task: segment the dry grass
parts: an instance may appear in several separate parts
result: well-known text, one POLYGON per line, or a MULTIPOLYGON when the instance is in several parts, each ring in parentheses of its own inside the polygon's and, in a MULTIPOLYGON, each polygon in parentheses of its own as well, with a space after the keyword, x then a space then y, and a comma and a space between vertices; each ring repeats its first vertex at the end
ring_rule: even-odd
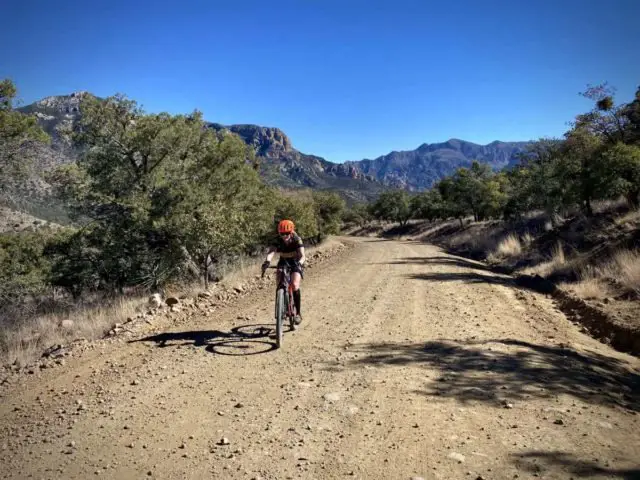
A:
POLYGON ((66 344, 77 339, 93 340, 102 337, 116 323, 124 323, 128 317, 134 316, 140 308, 146 305, 147 297, 137 297, 135 298, 122 298, 102 307, 91 307, 81 308, 68 315, 54 313, 25 320, 18 325, 12 325, 4 326, 0 333, 0 353, 2 362, 25 365, 38 358, 45 349, 56 344, 66 344), (71 327, 66 328, 62 326, 63 320, 69 320, 73 322, 71 327))
POLYGON ((571 285, 570 289, 574 291, 583 298, 601 299, 612 295, 606 279, 614 280, 628 291, 640 295, 640 250, 620 250, 613 257, 596 268, 592 265, 585 265, 586 260, 578 257, 567 259, 562 246, 559 242, 554 249, 550 260, 524 271, 528 274, 538 274, 545 277, 560 273, 567 274, 576 273, 579 278, 578 282, 571 285))
MULTIPOLYGON (((257 257, 239 256, 232 264, 231 262, 221 265, 220 272, 222 276, 223 283, 232 286, 243 281, 248 276, 260 274, 260 265, 264 260, 263 256, 257 257)), ((310 249, 306 249, 307 253, 310 249)))
POLYGON ((551 256, 548 261, 539 264, 533 267, 528 268, 522 271, 524 274, 535 275, 539 275, 543 277, 548 277, 558 273, 561 271, 568 272, 572 271, 577 272, 581 270, 581 260, 577 258, 570 262, 567 259, 562 245, 559 240, 551 252, 551 256))
POLYGON ((528 247, 529 246, 533 243, 534 239, 533 235, 529 232, 527 231, 522 235, 521 240, 524 245, 528 247))
POLYGON ((602 268, 604 275, 615 280, 625 287, 629 291, 640 295, 640 250, 619 250, 602 268))
POLYGON ((437 235, 443 230, 451 228, 454 223, 453 221, 446 221, 444 222, 440 222, 428 224, 428 227, 421 231, 418 236, 414 237, 418 240, 427 240, 432 237, 437 235))
POLYGON ((565 283, 559 284, 560 288, 573 291, 577 295, 582 298, 587 299, 601 300, 610 296, 611 292, 610 288, 606 280, 602 278, 602 274, 601 270, 597 269, 590 265, 588 265, 579 273, 579 281, 571 284, 565 283))
POLYGON ((552 262, 557 266, 564 266, 567 262, 565 254, 564 249, 560 241, 558 241, 552 252, 552 262))
MULTIPOLYGON (((609 296, 609 288, 605 281, 599 278, 588 278, 571 285, 570 289, 580 297, 586 299, 592 299, 601 300, 609 296)), ((565 284, 560 284, 561 288, 566 288, 565 284)))
POLYGON ((459 248, 465 246, 471 245, 475 241, 477 241, 477 235, 473 231, 466 230, 458 232, 451 236, 447 243, 454 248, 459 248))
MULTIPOLYGON (((487 224, 490 222, 477 222, 472 225, 448 236, 444 243, 448 247, 455 250, 464 250, 477 253, 481 253, 490 252, 496 249, 496 236, 500 233, 500 228, 487 224)), ((449 222, 444 226, 449 228, 458 226, 457 220, 456 222, 449 222)), ((434 228, 434 233, 438 231, 434 228)))
POLYGON ((592 204, 592 208, 595 214, 604 213, 608 213, 613 212, 627 205, 627 201, 622 197, 615 200, 607 200, 597 201, 592 204))
POLYGON ((519 256, 522 252, 522 244, 518 236, 512 233, 507 236, 500 241, 497 246, 496 250, 489 255, 496 258, 511 258, 519 256))
POLYGON ((640 209, 635 209, 637 210, 632 210, 616 218, 614 221, 617 225, 622 225, 630 223, 640 222, 640 209))
POLYGON ((633 292, 640 296, 640 251, 636 250, 620 250, 608 260, 604 262, 597 268, 591 265, 584 267, 580 272, 578 282, 573 284, 562 284, 561 287, 572 291, 582 298, 600 300, 608 297, 612 295, 612 291, 608 281, 614 280, 629 292, 633 292))

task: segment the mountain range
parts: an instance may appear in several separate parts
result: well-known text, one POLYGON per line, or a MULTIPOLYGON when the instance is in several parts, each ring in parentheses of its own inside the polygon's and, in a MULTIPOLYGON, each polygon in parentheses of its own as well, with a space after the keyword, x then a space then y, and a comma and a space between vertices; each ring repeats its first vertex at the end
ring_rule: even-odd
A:
MULTIPOLYGON (((402 188, 412 191, 422 190, 430 187, 440 179, 451 174, 459 167, 467 167, 475 160, 488 164, 496 171, 516 163, 517 154, 523 151, 528 142, 493 142, 487 145, 479 145, 462 140, 452 139, 442 143, 424 144, 411 151, 395 151, 377 158, 346 162, 341 164, 330 162, 318 156, 303 153, 294 148, 291 141, 284 132, 277 128, 246 124, 238 125, 222 125, 218 123, 207 123, 208 127, 217 130, 225 129, 240 136, 261 158, 261 174, 267 183, 287 188, 306 187, 338 190, 350 201, 363 201, 375 198, 384 188, 402 188)), ((77 153, 62 131, 70 126, 79 117, 81 98, 88 92, 78 92, 68 95, 48 97, 18 109, 23 112, 35 115, 41 125, 52 137, 52 143, 39 153, 40 168, 46 169, 58 164, 75 161, 77 153)))
POLYGON ((354 162, 345 162, 345 165, 352 166, 364 174, 372 177, 388 186, 413 190, 423 190, 431 187, 441 179, 450 175, 461 167, 469 167, 474 160, 490 165, 493 170, 497 171, 517 163, 517 155, 524 151, 528 142, 505 142, 495 141, 487 145, 481 145, 458 139, 451 139, 443 143, 423 144, 414 150, 406 151, 395 151, 372 160, 366 159, 354 162))

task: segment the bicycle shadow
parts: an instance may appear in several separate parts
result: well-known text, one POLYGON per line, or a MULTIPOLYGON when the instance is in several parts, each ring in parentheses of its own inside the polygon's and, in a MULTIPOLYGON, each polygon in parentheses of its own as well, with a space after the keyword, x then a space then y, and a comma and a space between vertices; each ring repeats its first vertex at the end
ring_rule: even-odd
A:
MULTIPOLYGON (((267 353, 277 349, 277 345, 275 341, 275 324, 248 324, 234 327, 228 331, 216 330, 202 330, 175 332, 166 332, 130 341, 128 343, 141 342, 154 342, 158 348, 190 346, 199 347, 204 347, 206 351, 220 355, 235 356, 247 356, 267 353)), ((285 333, 292 331, 289 326, 285 326, 285 333)))

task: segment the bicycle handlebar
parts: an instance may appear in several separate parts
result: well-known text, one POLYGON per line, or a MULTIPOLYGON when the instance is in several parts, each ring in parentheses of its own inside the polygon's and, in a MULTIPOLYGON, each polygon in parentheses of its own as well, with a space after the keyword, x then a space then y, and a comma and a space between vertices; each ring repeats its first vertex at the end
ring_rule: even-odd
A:
POLYGON ((282 268, 286 269, 290 268, 289 266, 279 267, 277 265, 275 266, 271 266, 271 265, 264 269, 262 271, 261 278, 263 278, 267 269, 277 269, 282 268))
POLYGON ((267 269, 276 269, 279 267, 275 266, 268 266, 267 268, 262 270, 262 272, 261 277, 263 278, 265 274, 267 269))

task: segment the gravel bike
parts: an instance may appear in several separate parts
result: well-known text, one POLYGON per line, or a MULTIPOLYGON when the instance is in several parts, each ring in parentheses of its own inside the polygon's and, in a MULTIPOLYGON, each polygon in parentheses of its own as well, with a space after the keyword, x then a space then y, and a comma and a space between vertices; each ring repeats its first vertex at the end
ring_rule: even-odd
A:
MULTIPOLYGON (((279 283, 276 290, 275 307, 276 335, 276 344, 277 348, 281 347, 283 340, 283 333, 284 323, 287 319, 292 331, 296 329, 296 325, 294 321, 296 314, 296 309, 293 297, 293 285, 291 281, 291 267, 286 263, 281 266, 267 267, 278 270, 279 283)), ((261 274, 264 276, 266 270, 261 274)))

